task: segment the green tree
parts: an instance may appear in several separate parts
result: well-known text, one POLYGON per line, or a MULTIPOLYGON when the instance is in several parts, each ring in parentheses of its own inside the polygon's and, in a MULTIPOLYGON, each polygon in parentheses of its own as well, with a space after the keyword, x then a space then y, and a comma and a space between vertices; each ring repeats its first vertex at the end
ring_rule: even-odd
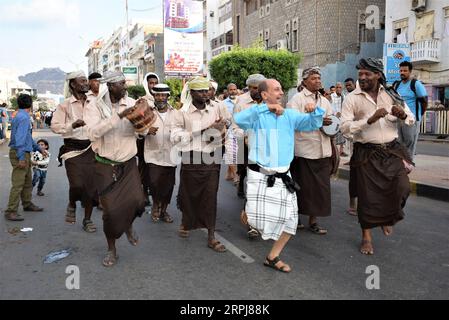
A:
MULTIPOLYGON (((15 96, 11 98, 10 97, 11 109, 16 110, 18 110, 17 96, 15 96)), ((36 96, 32 96, 33 101, 35 101, 39 98, 36 96)))
POLYGON ((285 50, 266 50, 255 44, 252 48, 244 48, 236 47, 231 51, 223 53, 213 59, 210 63, 210 71, 213 79, 217 81, 220 85, 219 90, 223 90, 230 83, 234 83, 240 88, 246 87, 246 80, 252 74, 260 73, 269 78, 273 78, 277 79, 285 90, 295 87, 297 84, 297 69, 302 58, 300 54, 295 54, 285 50))
POLYGON ((179 108, 179 103, 183 87, 183 83, 182 79, 177 78, 173 78, 171 79, 167 79, 165 82, 170 88, 171 93, 170 102, 171 105, 176 108, 179 108))
POLYGON ((146 95, 146 92, 144 87, 140 85, 137 85, 133 86, 129 86, 127 90, 130 97, 134 99, 138 99, 146 95))

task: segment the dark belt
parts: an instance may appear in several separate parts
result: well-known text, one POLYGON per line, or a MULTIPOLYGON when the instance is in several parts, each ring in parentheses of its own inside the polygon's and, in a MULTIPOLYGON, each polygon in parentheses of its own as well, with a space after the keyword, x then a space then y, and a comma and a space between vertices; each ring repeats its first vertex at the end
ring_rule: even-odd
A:
MULTIPOLYGON (((268 178, 267 185, 268 188, 272 188, 274 186, 276 178, 280 178, 283 182, 287 189, 290 193, 294 193, 300 191, 300 187, 288 174, 289 170, 285 173, 278 173, 271 175, 267 175, 268 178)), ((262 169, 259 165, 255 164, 251 164, 247 166, 250 170, 261 173, 261 169, 262 169)))
POLYGON ((389 149, 396 145, 398 142, 398 140, 396 139, 391 142, 382 144, 376 144, 368 143, 362 144, 364 143, 355 143, 358 145, 364 148, 371 149, 389 149))

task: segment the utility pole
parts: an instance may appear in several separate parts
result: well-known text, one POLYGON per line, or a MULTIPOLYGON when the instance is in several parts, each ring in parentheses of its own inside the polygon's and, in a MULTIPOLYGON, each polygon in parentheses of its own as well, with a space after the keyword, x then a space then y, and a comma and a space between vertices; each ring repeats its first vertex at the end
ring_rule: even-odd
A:
POLYGON ((130 44, 129 24, 129 11, 128 0, 125 0, 126 4, 126 26, 127 38, 126 55, 126 66, 129 66, 130 44))

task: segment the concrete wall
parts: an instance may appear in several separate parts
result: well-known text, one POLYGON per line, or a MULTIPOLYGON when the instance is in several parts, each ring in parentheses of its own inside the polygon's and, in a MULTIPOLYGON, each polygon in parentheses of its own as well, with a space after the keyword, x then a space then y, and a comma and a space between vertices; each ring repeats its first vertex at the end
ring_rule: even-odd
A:
POLYGON ((368 5, 378 5, 382 16, 385 11, 385 0, 354 0, 350 1, 336 0, 292 0, 292 4, 287 6, 285 0, 280 0, 270 4, 270 14, 261 18, 258 10, 246 16, 246 2, 234 0, 234 36, 236 32, 236 16, 240 15, 240 43, 242 47, 250 47, 258 38, 259 32, 269 29, 271 34, 268 43, 268 47, 274 48, 278 40, 285 39, 285 23, 298 19, 299 27, 299 52, 304 53, 303 68, 315 65, 325 65, 344 60, 346 54, 350 53, 357 54, 359 50, 358 34, 359 30, 359 11, 365 11, 368 5))
POLYGON ((338 82, 343 82, 345 79, 350 78, 357 80, 358 76, 358 71, 355 69, 360 59, 369 57, 382 58, 383 56, 383 48, 384 30, 376 30, 376 43, 362 43, 361 45, 360 54, 347 54, 344 61, 338 62, 334 64, 330 64, 325 66, 322 70, 322 76, 323 86, 327 89, 334 85, 338 82))

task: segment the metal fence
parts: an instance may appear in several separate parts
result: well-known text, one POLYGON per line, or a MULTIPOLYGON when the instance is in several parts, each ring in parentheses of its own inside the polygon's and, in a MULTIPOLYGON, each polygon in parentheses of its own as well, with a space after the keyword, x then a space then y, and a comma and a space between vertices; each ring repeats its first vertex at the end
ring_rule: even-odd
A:
POLYGON ((449 135, 449 110, 441 110, 437 111, 427 111, 421 122, 421 129, 420 133, 425 134, 449 135))

